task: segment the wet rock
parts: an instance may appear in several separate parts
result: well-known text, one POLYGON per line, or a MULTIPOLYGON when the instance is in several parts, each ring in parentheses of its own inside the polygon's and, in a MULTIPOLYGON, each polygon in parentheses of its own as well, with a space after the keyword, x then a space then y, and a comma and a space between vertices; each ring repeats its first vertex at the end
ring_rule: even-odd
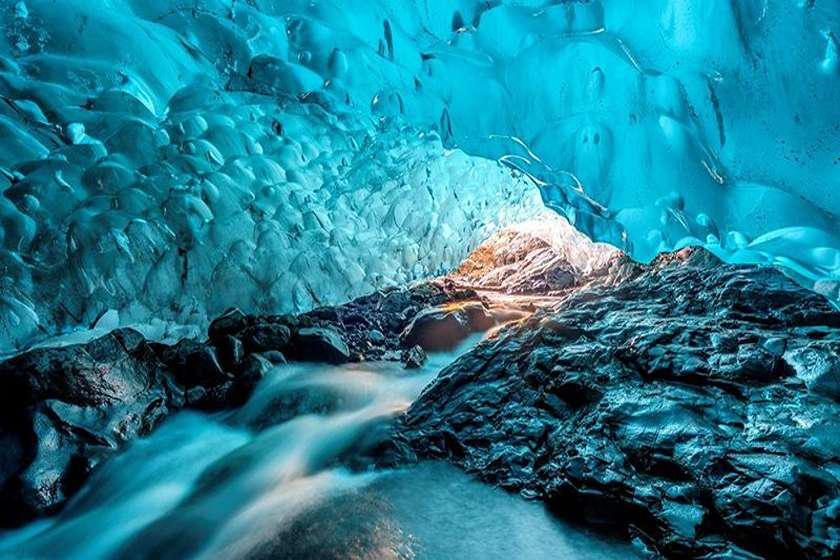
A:
POLYGON ((378 306, 384 313, 397 315, 401 313, 410 306, 412 303, 410 294, 404 290, 394 290, 385 294, 382 298, 378 306))
POLYGON ((805 347, 794 350, 785 354, 784 359, 792 368, 799 379, 803 380, 809 390, 817 394, 821 394, 834 399, 840 402, 840 341, 825 341, 811 344, 805 347))
POLYGON ((416 345, 411 348, 404 350, 401 355, 400 359, 406 369, 416 369, 421 367, 425 363, 427 356, 425 352, 421 346, 416 345))
POLYGON ((284 364, 288 362, 285 357, 280 351, 269 351, 260 353, 261 356, 273 364, 284 364))
POLYGON ((234 338, 217 324, 214 338, 222 343, 222 351, 213 345, 185 339, 171 346, 147 342, 138 332, 128 329, 117 330, 85 344, 35 349, 0 363, 0 492, 0 500, 5 506, 0 513, 0 526, 15 526, 35 517, 57 511, 81 486, 95 466, 134 438, 150 433, 166 416, 185 406, 206 410, 219 410, 243 403, 272 364, 259 354, 243 355, 234 338))
POLYGON ((230 368, 237 368, 241 363, 245 355, 245 348, 243 343, 236 337, 229 335, 224 335, 218 342, 216 346, 219 357, 223 364, 230 368))
POLYGON ((444 370, 398 423, 392 445, 383 452, 384 461, 446 458, 483 479, 549 503, 553 510, 590 523, 613 525, 652 553, 667 557, 727 557, 740 556, 829 558, 840 555, 840 409, 836 389, 840 313, 823 297, 800 287, 773 268, 723 265, 702 250, 689 250, 662 257, 621 282, 577 290, 555 311, 542 311, 520 324, 509 327, 444 370))
POLYGON ((462 304, 461 308, 466 315, 469 324, 472 331, 477 332, 481 332, 486 331, 495 326, 496 322, 493 316, 485 305, 480 301, 473 301, 462 304))
POLYGON ((247 383, 254 385, 262 379, 268 371, 274 367, 272 362, 260 354, 250 354, 245 361, 244 366, 239 373, 237 377, 247 379, 247 383))
POLYGON ((236 378, 236 382, 230 386, 228 394, 221 395, 221 403, 225 403, 220 407, 240 406, 246 402, 248 398, 259 383, 275 365, 261 354, 250 354, 244 359, 243 366, 237 373, 236 378))
POLYGON ((202 392, 193 394, 199 396, 196 400, 188 402, 190 407, 199 410, 210 412, 241 405, 244 401, 243 395, 245 391, 242 385, 234 381, 228 381, 222 384, 208 387, 204 387, 202 392))
POLYGON ((370 341, 375 344, 384 344, 386 341, 385 335, 380 331, 376 329, 370 330, 369 337, 370 341))
POLYGON ((200 408, 202 404, 206 400, 208 392, 205 387, 199 385, 191 388, 186 391, 185 396, 187 405, 197 407, 195 408, 200 408))
MULTIPOLYGON (((399 335, 414 316, 406 312, 475 297, 475 293, 444 282, 430 282, 371 294, 341 306, 324 308, 299 316, 249 316, 233 308, 210 324, 207 341, 183 340, 174 345, 148 343, 141 334, 129 329, 118 330, 85 344, 34 350, 0 363, 0 499, 5 506, 0 513, 0 526, 17 525, 37 516, 57 511, 78 489, 98 463, 135 437, 149 433, 169 414, 185 406, 211 412, 243 404, 269 369, 290 359, 336 363, 366 359, 400 359, 399 335)), ((426 355, 416 347, 405 354, 406 367, 420 366, 426 355)), ((477 322, 485 319, 479 309, 470 312, 477 322)), ((293 414, 292 408, 281 413, 293 414)))
POLYGON ((246 328, 239 334, 248 352, 284 351, 291 339, 292 335, 290 328, 286 325, 260 322, 246 328))
POLYGON ((246 328, 248 324, 248 319, 244 313, 238 309, 234 308, 228 310, 222 315, 211 322, 208 331, 209 339, 216 344, 228 335, 234 335, 240 332, 246 328))
POLYGON ((485 331, 493 327, 496 323, 494 318, 483 302, 479 301, 467 301, 421 310, 404 330, 400 336, 401 344, 405 347, 411 347, 417 344, 427 351, 442 351, 451 350, 472 333, 485 331))
POLYGON ((310 361, 325 362, 337 364, 349 362, 351 358, 350 350, 338 332, 326 327, 312 327, 298 330, 295 335, 293 343, 290 348, 290 355, 295 359, 303 361, 310 361))
POLYGON ((0 429, 3 444, 0 465, 0 500, 4 505, 0 514, 0 523, 5 526, 20 524, 35 516, 56 510, 77 490, 92 468, 128 440, 148 433, 172 410, 183 405, 183 390, 172 381, 161 366, 156 354, 139 333, 129 330, 118 330, 87 344, 34 350, 0 364, 0 429))
POLYGON ((180 385, 187 387, 198 385, 210 386, 220 384, 229 380, 229 376, 225 371, 221 364, 215 348, 193 340, 183 340, 171 347, 164 347, 160 353, 161 361, 168 366, 169 371, 180 385))
POLYGON ((404 346, 411 347, 417 345, 428 351, 445 351, 453 348, 470 334, 472 330, 470 326, 468 318, 461 309, 433 308, 422 311, 416 315, 411 323, 402 334, 401 341, 404 346))
MULTIPOLYGON (((400 336, 419 312, 436 306, 461 304, 466 300, 476 300, 477 294, 473 291, 460 288, 446 279, 415 284, 408 287, 394 287, 367 295, 340 306, 317 309, 298 317, 299 327, 325 327, 338 332, 350 351, 350 360, 377 360, 399 358, 399 352, 402 348, 400 336)), ((476 314, 476 323, 482 318, 480 314, 476 314)))

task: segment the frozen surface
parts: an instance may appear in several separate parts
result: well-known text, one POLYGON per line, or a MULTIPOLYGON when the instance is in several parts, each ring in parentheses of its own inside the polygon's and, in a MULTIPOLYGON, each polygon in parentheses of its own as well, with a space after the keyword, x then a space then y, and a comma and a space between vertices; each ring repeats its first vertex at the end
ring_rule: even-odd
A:
POLYGON ((601 0, 581 1, 493 0, 0 0, 0 351, 77 325, 91 326, 106 309, 117 310, 119 323, 156 319, 193 325, 233 304, 250 311, 291 311, 343 300, 373 288, 431 274, 453 266, 493 230, 531 216, 542 200, 596 240, 610 242, 641 260, 687 244, 704 244, 727 260, 774 262, 837 300, 840 277, 840 53, 840 4, 831 0, 601 0), (524 172, 514 177, 496 161, 524 172))

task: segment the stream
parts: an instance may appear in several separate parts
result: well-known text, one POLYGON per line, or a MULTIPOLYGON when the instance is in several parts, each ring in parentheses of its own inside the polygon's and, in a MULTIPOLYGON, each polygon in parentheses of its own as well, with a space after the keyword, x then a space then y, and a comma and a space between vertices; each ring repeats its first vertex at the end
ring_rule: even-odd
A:
POLYGON ((395 415, 406 409, 440 370, 481 340, 478 334, 452 352, 432 354, 422 369, 406 370, 398 363, 368 363, 343 365, 293 364, 276 367, 265 377, 245 406, 235 411, 217 414, 182 412, 166 420, 152 435, 136 442, 98 468, 86 485, 59 515, 0 535, 0 557, 23 559, 153 558, 157 559, 318 558, 475 558, 490 559, 583 558, 626 558, 633 555, 631 547, 559 521, 542 506, 477 481, 450 465, 430 462, 406 469, 358 472, 340 465, 380 438, 395 415))

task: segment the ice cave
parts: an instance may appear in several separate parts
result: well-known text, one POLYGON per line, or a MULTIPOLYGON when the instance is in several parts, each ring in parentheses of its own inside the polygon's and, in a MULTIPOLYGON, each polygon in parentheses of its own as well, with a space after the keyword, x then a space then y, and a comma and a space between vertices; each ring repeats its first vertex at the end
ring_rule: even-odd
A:
POLYGON ((836 0, 0 0, 0 559, 255 559, 840 558, 840 2, 836 0))

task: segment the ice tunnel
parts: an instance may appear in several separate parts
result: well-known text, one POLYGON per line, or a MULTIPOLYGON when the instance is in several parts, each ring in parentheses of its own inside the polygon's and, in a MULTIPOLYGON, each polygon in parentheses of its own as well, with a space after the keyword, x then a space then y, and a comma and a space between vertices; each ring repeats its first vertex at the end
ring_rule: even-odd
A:
POLYGON ((100 321, 199 324, 233 304, 249 311, 301 311, 451 268, 499 227, 531 218, 544 203, 594 240, 610 243, 645 263, 662 251, 700 244, 729 262, 773 263, 835 301, 840 295, 840 198, 840 7, 833 1, 603 0, 67 0, 2 0, 0 59, 0 239, 2 262, 0 348, 10 350, 46 334, 100 321))
POLYGON ((53 559, 397 560, 702 558, 707 559, 840 559, 840 0, 0 0, 0 558, 53 559))

